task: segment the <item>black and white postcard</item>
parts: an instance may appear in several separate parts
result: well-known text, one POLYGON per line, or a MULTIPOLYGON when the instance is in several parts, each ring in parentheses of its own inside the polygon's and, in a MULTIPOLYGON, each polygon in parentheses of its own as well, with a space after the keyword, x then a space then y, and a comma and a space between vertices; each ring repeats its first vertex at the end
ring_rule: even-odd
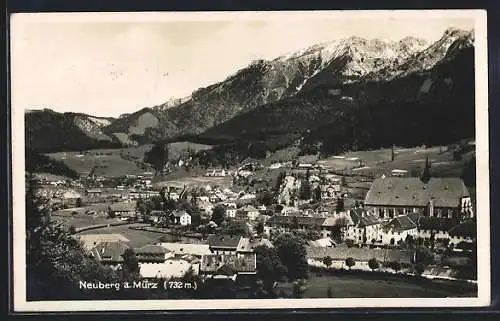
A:
POLYGON ((16 14, 11 17, 12 194, 13 277, 14 309, 19 312, 227 309, 399 307, 469 307, 490 305, 490 265, 486 11, 476 10, 416 10, 412 11, 370 11, 130 13, 54 13, 16 14))

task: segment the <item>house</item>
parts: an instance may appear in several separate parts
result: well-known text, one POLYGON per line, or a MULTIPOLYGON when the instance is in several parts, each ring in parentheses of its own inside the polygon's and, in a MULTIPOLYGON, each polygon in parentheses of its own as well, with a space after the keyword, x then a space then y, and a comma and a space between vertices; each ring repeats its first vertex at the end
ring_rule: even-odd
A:
POLYGON ((201 244, 179 243, 165 243, 157 243, 157 245, 161 246, 177 257, 181 257, 186 255, 199 257, 200 259, 204 255, 212 253, 208 244, 201 244))
POLYGON ((373 214, 383 219, 391 219, 397 216, 419 211, 424 210, 427 216, 441 217, 446 218, 472 218, 474 215, 472 209, 472 205, 470 195, 463 181, 459 178, 440 178, 432 177, 428 182, 424 182, 418 178, 412 177, 382 177, 375 180, 372 184, 366 196, 364 203, 365 208, 369 210, 373 214))
POLYGON ((247 253, 242 255, 228 254, 217 254, 203 255, 200 266, 200 274, 206 279, 230 279, 234 281, 241 281, 237 278, 248 278, 250 281, 256 274, 256 253, 247 253))
POLYGON ((208 238, 207 242, 209 246, 211 252, 215 254, 232 254, 248 252, 252 252, 253 250, 249 244, 249 239, 245 238, 241 236, 219 235, 212 234, 208 238))
POLYGON ((404 177, 408 176, 408 171, 399 169, 393 169, 391 172, 391 176, 398 177, 404 177))
POLYGON ((90 197, 97 197, 101 196, 102 192, 103 192, 102 189, 96 188, 92 189, 89 189, 86 191, 86 195, 90 197))
POLYGON ((315 230, 320 231, 325 218, 318 217, 298 216, 294 216, 274 215, 267 220, 264 226, 264 233, 268 235, 272 233, 280 233, 287 232, 293 230, 315 230))
POLYGON ((237 211, 237 207, 235 203, 229 203, 227 202, 223 204, 225 206, 226 210, 226 217, 235 218, 236 216, 237 211))
POLYGON ((164 263, 168 259, 174 256, 174 253, 159 245, 154 245, 150 244, 139 248, 134 249, 137 259, 140 263, 164 263))
POLYGON ((334 199, 338 198, 339 194, 341 193, 341 189, 340 185, 328 184, 324 185, 320 185, 321 194, 321 198, 324 199, 334 199))
POLYGON ((251 205, 246 205, 237 210, 237 216, 242 218, 244 219, 255 220, 260 214, 259 210, 254 207, 251 205))
POLYGON ((160 222, 160 220, 165 218, 166 217, 166 213, 164 211, 158 210, 152 210, 149 214, 149 221, 152 223, 156 223, 160 222))
POLYGON ((345 213, 341 213, 332 217, 326 217, 321 225, 321 229, 320 233, 323 238, 332 237, 334 232, 339 231, 341 236, 341 240, 347 233, 347 230, 350 225, 352 225, 351 219, 345 213))
POLYGON ((172 214, 171 213, 174 224, 184 226, 191 225, 191 215, 189 214, 184 210, 176 210, 178 211, 174 211, 172 214))
POLYGON ((392 245, 404 243, 409 235, 414 238, 418 237, 417 224, 410 219, 407 215, 399 215, 394 218, 383 226, 380 230, 379 237, 377 241, 383 244, 388 244, 392 245))
POLYGON ((90 255, 100 262, 101 264, 109 266, 115 269, 119 268, 124 261, 123 255, 125 251, 130 247, 125 243, 121 241, 116 241, 114 242, 101 242, 90 251, 90 255))
POLYGON ((127 238, 121 234, 88 234, 86 235, 76 235, 74 236, 82 242, 83 242, 85 248, 90 251, 91 250, 99 244, 105 242, 111 243, 119 241, 125 243, 130 241, 127 238))
POLYGON ((348 227, 347 232, 347 238, 353 240, 355 244, 365 244, 369 243, 374 244, 378 241, 380 241, 379 232, 380 232, 381 224, 379 218, 369 213, 362 212, 361 216, 356 216, 353 220, 353 224, 348 227))
POLYGON ((132 202, 124 202, 120 203, 115 203, 110 205, 109 208, 109 212, 110 216, 118 216, 124 218, 132 218, 136 217, 136 204, 132 202))
POLYGON ((448 232, 450 239, 450 245, 454 247, 463 242, 470 243, 475 242, 477 237, 477 226, 475 220, 468 220, 452 228, 448 232))
POLYGON ((140 273, 143 279, 156 279, 160 278, 163 279, 180 278, 184 276, 190 270, 196 275, 199 269, 198 264, 192 264, 186 260, 178 259, 169 259, 162 263, 140 263, 140 273))

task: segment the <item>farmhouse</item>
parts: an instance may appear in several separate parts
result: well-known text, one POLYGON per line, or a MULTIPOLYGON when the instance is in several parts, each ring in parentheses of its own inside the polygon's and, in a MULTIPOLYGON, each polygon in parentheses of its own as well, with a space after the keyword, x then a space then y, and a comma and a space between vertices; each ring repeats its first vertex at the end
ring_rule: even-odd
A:
POLYGON ((425 210, 427 216, 448 218, 473 217, 472 205, 469 193, 463 181, 458 178, 432 178, 426 183, 415 177, 383 177, 375 180, 367 194, 364 202, 365 208, 381 219, 391 219, 399 215, 425 210))
POLYGON ((401 215, 394 218, 383 226, 380 232, 378 241, 384 244, 389 244, 391 245, 400 244, 406 241, 406 239, 409 235, 414 238, 417 237, 417 224, 410 219, 407 215, 401 215))
POLYGON ((379 218, 369 213, 365 213, 361 211, 361 215, 351 215, 352 223, 347 230, 347 238, 352 239, 355 244, 359 244, 374 243, 379 240, 379 234, 381 226, 379 218))
POLYGON ((332 237, 334 231, 339 231, 343 235, 347 233, 347 229, 349 225, 352 225, 351 219, 344 213, 331 217, 326 217, 321 225, 321 229, 320 233, 323 238, 332 237))
POLYGON ((129 202, 122 202, 124 203, 119 203, 111 204, 109 207, 109 212, 110 216, 118 216, 124 218, 131 218, 136 216, 136 207, 135 203, 129 202))
POLYGON ((235 203, 229 202, 231 203, 224 203, 224 204, 226 211, 226 217, 235 218, 236 216, 237 211, 237 207, 235 203))
POLYGON ((148 279, 156 279, 161 278, 166 279, 183 277, 189 270, 193 271, 193 274, 198 274, 198 270, 197 265, 193 265, 189 262, 185 260, 179 259, 169 259, 163 263, 140 263, 140 273, 143 278, 148 279))
POLYGON ((239 236, 222 235, 218 235, 213 234, 208 237, 207 242, 209 246, 210 251, 215 254, 232 254, 248 252, 253 252, 252 248, 251 250, 249 239, 239 236))
POLYGON ((264 227, 264 231, 268 236, 273 232, 287 232, 293 230, 315 230, 320 231, 323 223, 325 222, 325 218, 319 217, 297 216, 274 215, 267 220, 264 227))
POLYGON ((139 248, 135 248, 134 251, 139 262, 140 263, 161 263, 165 262, 168 258, 173 257, 174 253, 169 251, 162 246, 149 244, 139 248))
POLYGON ((251 279, 256 273, 256 253, 248 253, 243 255, 227 254, 217 254, 203 255, 200 266, 200 274, 205 278, 219 278, 230 279, 236 282, 238 278, 246 278, 251 279))
POLYGON ((103 264, 114 268, 118 268, 122 264, 124 260, 123 256, 124 252, 130 247, 128 245, 120 241, 114 242, 104 242, 100 243, 91 250, 90 253, 94 258, 103 264))
POLYGON ((180 256, 181 257, 186 255, 195 256, 200 258, 204 255, 211 254, 210 248, 208 244, 201 244, 179 243, 158 243, 157 245, 161 246, 176 256, 180 256))
POLYGON ((184 210, 177 210, 172 213, 172 217, 174 224, 184 226, 191 225, 191 215, 189 214, 184 210))
POLYGON ((260 213, 258 209, 257 209, 251 205, 246 205, 237 210, 237 216, 244 219, 254 220, 258 217, 260 213))
POLYGON ((93 189, 89 189, 86 191, 86 195, 90 197, 98 197, 102 194, 102 190, 97 188, 93 189))
POLYGON ((88 234, 84 235, 75 235, 75 237, 79 239, 82 243, 83 241, 84 246, 87 250, 91 250, 96 246, 101 243, 105 242, 109 242, 111 243, 120 241, 122 242, 126 242, 130 241, 127 238, 120 234, 88 234))

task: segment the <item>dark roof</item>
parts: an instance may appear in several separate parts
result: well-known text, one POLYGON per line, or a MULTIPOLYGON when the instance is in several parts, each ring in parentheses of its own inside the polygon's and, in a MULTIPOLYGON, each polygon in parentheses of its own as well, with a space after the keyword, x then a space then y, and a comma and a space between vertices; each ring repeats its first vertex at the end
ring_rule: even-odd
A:
POLYGON ((238 236, 220 235, 213 234, 208 237, 208 238, 207 242, 211 248, 233 248, 236 250, 239 243, 242 237, 238 236))
POLYGON ((417 227, 416 223, 411 220, 407 215, 401 215, 394 218, 390 221, 383 227, 384 231, 387 231, 392 229, 394 232, 400 232, 412 229, 417 227))
POLYGON ((349 212, 349 214, 354 225, 355 225, 359 222, 361 217, 363 216, 363 209, 359 208, 354 208, 356 209, 351 209, 349 212))
POLYGON ((434 201, 434 207, 458 207, 460 198, 470 196, 468 191, 462 179, 458 178, 431 178, 427 184, 423 183, 419 178, 411 177, 386 177, 376 179, 372 184, 366 196, 364 205, 384 205, 397 206, 420 207, 426 206, 432 198, 434 201))
POLYGON ((108 262, 119 263, 123 262, 123 255, 126 249, 130 248, 128 245, 120 241, 114 242, 101 242, 91 250, 91 254, 101 262, 108 262))
POLYGON ((164 254, 170 251, 167 250, 167 249, 159 245, 155 245, 149 244, 151 245, 146 245, 142 247, 134 249, 134 250, 137 255, 144 254, 164 254))
POLYGON ((319 217, 297 216, 274 215, 265 223, 269 225, 289 226, 294 224, 294 222, 298 222, 299 225, 314 226, 321 226, 325 222, 325 218, 319 217))
POLYGON ((360 218, 359 226, 362 227, 374 225, 379 224, 380 222, 379 218, 373 215, 366 215, 360 218))
POLYGON ((236 255, 232 254, 228 255, 216 255, 218 254, 203 255, 200 266, 200 272, 219 274, 245 273, 252 273, 256 271, 256 253, 249 253, 247 254, 242 254, 236 255))
POLYGON ((421 216, 418 220, 417 224, 419 229, 424 230, 448 231, 452 228, 456 226, 460 223, 458 219, 449 218, 445 218, 429 217, 421 216))
POLYGON ((476 226, 476 222, 474 220, 470 220, 465 222, 464 222, 454 227, 449 230, 449 235, 451 236, 455 236, 468 237, 475 238, 477 234, 476 226))
POLYGON ((420 218, 424 216, 424 210, 421 210, 415 213, 413 212, 406 214, 410 220, 411 220, 418 225, 418 222, 420 218))

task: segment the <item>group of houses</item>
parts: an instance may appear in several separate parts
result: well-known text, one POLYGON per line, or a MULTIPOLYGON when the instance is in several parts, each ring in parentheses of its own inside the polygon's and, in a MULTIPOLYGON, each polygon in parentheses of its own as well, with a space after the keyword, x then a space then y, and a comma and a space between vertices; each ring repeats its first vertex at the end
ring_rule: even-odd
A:
POLYGON ((256 273, 256 255, 253 249, 256 245, 262 244, 253 242, 246 238, 239 236, 211 235, 208 239, 206 244, 166 243, 149 244, 141 247, 131 248, 128 244, 128 240, 119 234, 101 234, 80 236, 89 254, 104 265, 118 270, 124 262, 124 253, 129 249, 133 249, 139 265, 141 277, 145 279, 170 278, 180 278, 190 271, 204 279, 212 278, 219 279, 229 279, 240 282, 250 281, 256 273))

